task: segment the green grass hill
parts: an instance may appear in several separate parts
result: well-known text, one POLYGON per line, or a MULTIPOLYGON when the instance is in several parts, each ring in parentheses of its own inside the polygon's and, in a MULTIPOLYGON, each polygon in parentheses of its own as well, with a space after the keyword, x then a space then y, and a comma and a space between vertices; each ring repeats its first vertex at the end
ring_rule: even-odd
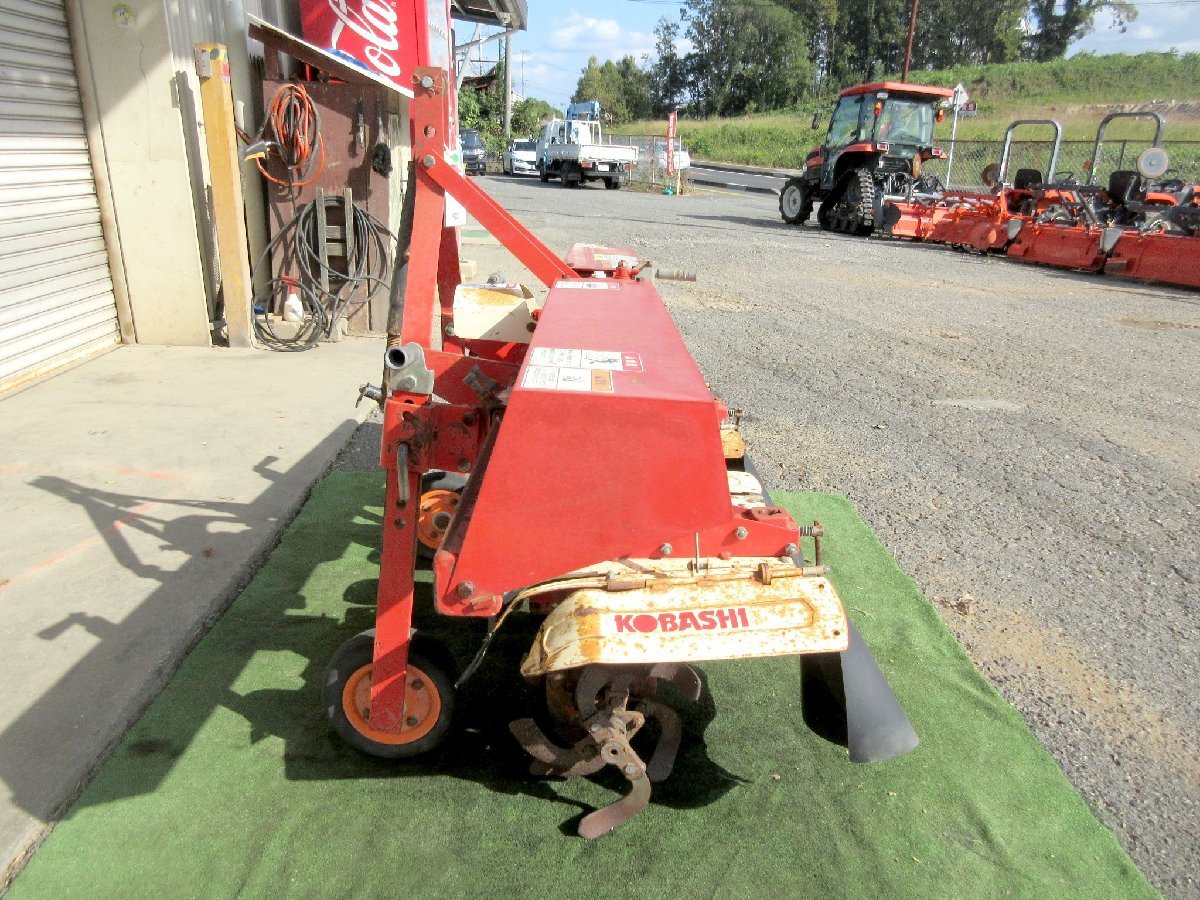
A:
MULTIPOLYGON (((1051 118, 1063 124, 1066 140, 1092 140, 1101 117, 1111 111, 1148 110, 1158 112, 1166 119, 1165 142, 1200 141, 1200 53, 1153 52, 1133 56, 1080 54, 1067 59, 1041 63, 1000 64, 911 73, 910 81, 949 87, 961 82, 980 108, 977 117, 960 118, 957 137, 961 140, 1000 140, 1009 122, 1019 118, 1051 118)), ((831 87, 830 98, 798 104, 793 110, 728 119, 680 120, 678 131, 696 159, 799 169, 808 150, 822 140, 837 87, 831 87), (820 118, 820 128, 810 128, 815 113, 820 118)), ((1107 138, 1147 139, 1153 132, 1149 121, 1114 122, 1107 138)), ((614 130, 629 134, 665 134, 665 121, 634 122, 614 130)), ((949 114, 934 134, 939 142, 949 142, 951 121, 949 114)))

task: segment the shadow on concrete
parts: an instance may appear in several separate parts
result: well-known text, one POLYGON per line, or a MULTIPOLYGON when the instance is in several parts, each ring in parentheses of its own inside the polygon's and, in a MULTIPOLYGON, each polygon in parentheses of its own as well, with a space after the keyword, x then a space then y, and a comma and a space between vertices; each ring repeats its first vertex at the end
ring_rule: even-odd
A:
MULTIPOLYGON (((7 787, 13 804, 45 822, 55 822, 106 760, 129 728, 169 681, 214 620, 222 614, 278 541, 279 534, 307 495, 308 478, 315 477, 346 439, 345 428, 336 428, 287 473, 273 469, 276 458, 267 456, 253 468, 270 484, 252 503, 120 493, 96 488, 58 477, 42 476, 31 482, 35 487, 65 499, 85 510, 116 563, 138 577, 158 582, 149 595, 120 621, 75 611, 37 633, 42 640, 55 641, 74 628, 84 629, 99 642, 0 734, 0 778, 7 787), (174 571, 143 559, 135 548, 130 531, 159 541, 156 552, 184 554, 187 560, 174 571), (229 568, 219 589, 213 591, 213 561, 228 561, 229 568), (196 598, 198 584, 211 596, 196 598)), ((156 773, 140 789, 153 789, 162 773, 156 773)), ((198 728, 204 715, 191 724, 198 728)))
MULTIPOLYGON (((285 778, 302 781, 440 776, 473 781, 502 794, 532 796, 575 808, 564 829, 572 829, 591 808, 559 796, 552 784, 529 775, 529 758, 508 731, 509 721, 543 711, 544 697, 520 678, 517 665, 533 639, 540 621, 521 615, 499 633, 483 665, 457 698, 456 733, 436 752, 412 761, 379 760, 359 754, 333 734, 321 705, 321 688, 327 661, 345 639, 374 625, 380 511, 373 500, 350 505, 325 495, 319 511, 296 518, 266 568, 190 653, 171 682, 133 728, 104 773, 80 799, 80 809, 157 791, 220 707, 233 712, 250 724, 250 747, 242 744, 245 738, 202 742, 195 751, 200 755, 220 753, 212 777, 237 777, 238 757, 253 756, 252 746, 268 736, 282 739, 285 778), (348 583, 337 598, 305 596, 306 585, 323 583, 312 575, 325 567, 354 566, 359 559, 365 577, 348 583), (289 659, 287 678, 272 677, 271 659, 289 659), (241 691, 235 684, 282 682, 290 686, 241 691), (303 673, 296 679, 296 655, 303 657, 303 673)), ((187 579, 188 564, 171 574, 143 564, 121 533, 125 527, 150 535, 191 556, 228 553, 227 542, 245 541, 245 534, 213 533, 212 524, 245 522, 247 510, 234 503, 163 500, 193 511, 174 521, 136 511, 160 499, 95 490, 60 479, 39 479, 39 486, 86 508, 116 559, 136 573, 174 583, 187 579)), ((0 738, 0 774, 13 788, 14 798, 26 808, 38 806, 21 788, 38 775, 37 753, 22 752, 42 741, 59 739, 66 704, 78 708, 78 695, 100 708, 104 701, 80 685, 102 685, 130 638, 145 639, 147 621, 163 595, 162 588, 125 621, 114 623, 74 614, 47 630, 47 640, 78 624, 102 641, 70 674, 0 738)), ((672 779, 655 787, 653 803, 679 809, 708 805, 742 780, 713 763, 706 750, 705 731, 717 712, 706 683, 698 703, 675 698, 684 723, 683 742, 672 779)), ((485 622, 438 616, 434 611, 428 573, 420 573, 415 626, 446 644, 462 665, 472 658, 484 633, 485 622)), ((604 771, 595 781, 622 795, 628 783, 617 773, 604 771)), ((155 692, 172 676, 175 666, 168 660, 157 679, 155 692)), ((60 811, 40 808, 29 811, 48 816, 60 811)), ((121 731, 142 711, 131 710, 121 731)), ((641 745, 648 758, 652 745, 641 745)))

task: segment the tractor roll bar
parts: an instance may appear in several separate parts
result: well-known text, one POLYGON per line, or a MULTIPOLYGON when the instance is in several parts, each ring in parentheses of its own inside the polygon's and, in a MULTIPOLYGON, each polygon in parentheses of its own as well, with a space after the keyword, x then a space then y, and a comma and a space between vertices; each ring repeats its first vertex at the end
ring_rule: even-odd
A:
POLYGON ((997 184, 1007 183, 1007 170, 1010 154, 1013 134, 1018 126, 1029 125, 1047 125, 1054 128, 1055 133, 1049 167, 1044 179, 1047 183, 1053 181, 1058 159, 1062 137, 1062 126, 1055 120, 1015 120, 1006 129, 997 184))
POLYGON ((1160 147, 1164 125, 1164 121, 1161 115, 1155 112, 1147 111, 1132 111, 1128 112, 1116 112, 1106 115, 1099 124, 1093 150, 1086 185, 1093 185, 1102 150, 1103 142, 1108 125, 1113 119, 1122 118, 1152 118, 1155 122, 1155 134, 1151 147, 1160 147))

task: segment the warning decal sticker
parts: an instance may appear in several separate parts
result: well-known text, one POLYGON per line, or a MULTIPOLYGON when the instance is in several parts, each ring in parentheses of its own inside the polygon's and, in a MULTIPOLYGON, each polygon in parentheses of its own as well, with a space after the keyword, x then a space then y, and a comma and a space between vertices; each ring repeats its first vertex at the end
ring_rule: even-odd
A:
POLYGON ((640 372, 643 364, 639 353, 539 347, 532 349, 521 383, 522 387, 543 390, 580 391, 612 393, 616 390, 613 372, 627 371, 640 372))
POLYGON ((614 371, 642 371, 642 363, 640 354, 628 352, 540 347, 536 347, 531 350, 529 360, 531 366, 561 366, 594 370, 599 369, 614 371))

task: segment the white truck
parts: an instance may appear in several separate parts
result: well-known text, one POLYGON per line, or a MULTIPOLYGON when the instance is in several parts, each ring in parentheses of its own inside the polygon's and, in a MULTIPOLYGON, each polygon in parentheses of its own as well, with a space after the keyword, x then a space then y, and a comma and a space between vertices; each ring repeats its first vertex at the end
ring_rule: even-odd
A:
POLYGON ((564 187, 577 187, 584 183, 601 180, 607 189, 618 189, 629 181, 632 170, 638 159, 638 148, 605 143, 601 129, 599 104, 594 101, 569 105, 567 119, 553 119, 542 128, 537 144, 536 155, 539 175, 542 182, 547 182, 552 178, 560 178, 564 187))

